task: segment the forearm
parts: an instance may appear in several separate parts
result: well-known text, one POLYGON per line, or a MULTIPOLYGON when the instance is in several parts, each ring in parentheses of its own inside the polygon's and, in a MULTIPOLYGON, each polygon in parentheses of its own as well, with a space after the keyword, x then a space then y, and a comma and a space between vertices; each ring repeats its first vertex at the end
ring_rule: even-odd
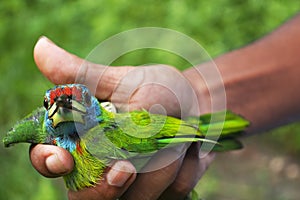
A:
MULTIPOLYGON (((297 118, 300 112, 300 92, 298 92, 298 86, 300 86, 300 52, 300 14, 271 34, 256 42, 243 48, 223 55, 214 60, 221 74, 225 87, 227 103, 227 108, 233 111, 241 114, 251 121, 251 125, 250 132, 272 128, 297 118)), ((203 85, 203 79, 191 68, 184 72, 185 76, 190 80, 198 95, 199 103, 203 102, 207 105, 203 109, 200 104, 200 111, 209 112, 211 107, 210 102, 210 98, 207 92, 207 89, 216 91, 223 87, 219 85, 213 85, 212 88, 206 88, 198 84, 203 85)), ((208 64, 197 67, 201 70, 209 70, 211 64, 208 64)))

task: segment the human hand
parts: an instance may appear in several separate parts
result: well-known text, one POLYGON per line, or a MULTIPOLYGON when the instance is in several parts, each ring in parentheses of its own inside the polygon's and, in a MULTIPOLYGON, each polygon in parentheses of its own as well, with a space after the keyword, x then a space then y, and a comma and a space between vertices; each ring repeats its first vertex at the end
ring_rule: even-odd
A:
MULTIPOLYGON (((80 76, 89 83, 89 80, 96 80, 101 76, 100 80, 95 87, 95 93, 96 97, 102 100, 109 100, 113 102, 119 110, 124 111, 144 108, 153 112, 157 112, 179 117, 194 114, 199 114, 193 103, 190 102, 192 96, 193 92, 189 84, 177 70, 173 68, 165 66, 141 67, 136 68, 132 67, 107 67, 92 63, 88 63, 56 46, 45 38, 41 38, 36 45, 34 52, 34 57, 37 65, 43 74, 51 81, 56 84, 63 84, 72 83, 80 76), (81 66, 87 67, 84 71, 81 66), (162 106, 152 106, 158 104, 162 106), (189 102, 184 104, 181 102, 189 102)), ((131 199, 181 199, 189 193, 212 160, 213 155, 211 154, 201 159, 199 157, 199 144, 193 144, 188 150, 186 154, 167 166, 162 167, 161 169, 140 174, 136 178, 135 169, 128 161, 116 161, 113 168, 108 168, 105 176, 96 187, 91 188, 87 188, 77 192, 69 191, 69 199, 114 199, 118 198, 131 199), (126 169, 127 172, 121 171, 117 171, 117 169, 126 169)), ((33 166, 43 175, 49 177, 56 177, 69 173, 73 167, 73 160, 71 155, 65 150, 59 147, 43 145, 37 145, 32 148, 30 153, 33 166)), ((157 160, 162 159, 162 155, 159 155, 152 159, 157 160)))

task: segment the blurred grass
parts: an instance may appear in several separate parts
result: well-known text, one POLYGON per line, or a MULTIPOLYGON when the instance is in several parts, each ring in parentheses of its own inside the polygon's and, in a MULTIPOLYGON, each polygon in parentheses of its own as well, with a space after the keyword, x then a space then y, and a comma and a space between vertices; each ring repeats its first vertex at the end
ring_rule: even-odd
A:
MULTIPOLYGON (((200 43, 212 57, 247 44, 261 37, 274 29, 299 11, 300 5, 298 0, 283 1, 279 0, 260 1, 256 0, 236 0, 202 1, 191 0, 185 1, 148 1, 132 2, 123 0, 103 1, 82 0, 78 1, 47 0, 12 0, 0 2, 0 7, 0 95, 1 99, 0 114, 0 125, 1 139, 6 130, 19 119, 41 104, 44 91, 52 85, 40 74, 33 61, 32 51, 35 43, 41 35, 46 35, 64 48, 82 57, 86 57, 96 45, 114 34, 133 28, 150 26, 170 28, 188 35, 200 43)), ((231 154, 222 154, 200 183, 200 192, 206 199, 295 199, 293 195, 278 195, 280 192, 273 192, 269 182, 270 176, 269 168, 260 168, 254 165, 255 160, 247 159, 250 149, 253 156, 259 153, 271 160, 279 154, 281 158, 287 158, 296 159, 300 151, 300 135, 295 133, 300 131, 300 124, 294 124, 264 135, 264 141, 256 137, 246 139, 248 145, 241 155, 231 154), (225 170, 223 171, 223 160, 228 161, 227 170, 231 169, 232 174, 225 170), (264 150, 274 149, 274 151, 257 151, 263 147, 264 150), (232 184, 241 180, 245 184, 232 184), (247 168, 237 173, 247 165, 252 166, 247 168), (253 180, 253 187, 249 186, 253 180), (254 185, 258 184, 259 188, 254 185)), ((1 145, 0 150, 1 161, 0 168, 1 173, 0 178, 0 199, 66 199, 65 191, 60 180, 51 181, 40 176, 32 167, 28 158, 28 145, 21 145, 11 149, 4 149, 1 145)), ((134 52, 120 58, 113 64, 118 65, 138 65, 148 63, 163 63, 173 65, 181 69, 189 66, 185 61, 173 55, 149 50, 140 52, 134 52)), ((293 194, 293 184, 289 187, 276 188, 284 193, 293 194)))

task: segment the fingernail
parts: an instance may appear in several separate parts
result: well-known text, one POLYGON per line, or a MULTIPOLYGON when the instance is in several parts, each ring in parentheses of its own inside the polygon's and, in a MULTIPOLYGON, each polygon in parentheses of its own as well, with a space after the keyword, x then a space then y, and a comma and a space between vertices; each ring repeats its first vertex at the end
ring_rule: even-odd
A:
POLYGON ((61 160, 60 159, 58 155, 54 153, 55 154, 53 154, 46 158, 45 162, 46 166, 49 171, 50 172, 56 174, 64 174, 68 172, 68 171, 61 160))
POLYGON ((48 42, 49 43, 55 44, 47 37, 45 36, 40 36, 38 40, 39 41, 40 40, 44 40, 48 42))
POLYGON ((107 175, 107 180, 108 184, 113 186, 122 187, 135 172, 135 171, 134 167, 130 164, 126 162, 122 161, 119 161, 115 163, 110 170, 107 175))

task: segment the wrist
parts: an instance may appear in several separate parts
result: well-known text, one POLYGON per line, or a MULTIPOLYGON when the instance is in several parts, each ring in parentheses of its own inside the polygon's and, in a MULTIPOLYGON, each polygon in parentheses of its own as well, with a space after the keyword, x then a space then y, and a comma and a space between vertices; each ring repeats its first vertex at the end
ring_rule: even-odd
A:
MULTIPOLYGON (((200 114, 214 112, 227 109, 235 110, 240 104, 235 102, 235 104, 233 107, 231 102, 232 98, 227 99, 228 95, 226 94, 229 92, 229 97, 231 97, 232 88, 234 88, 233 91, 236 91, 236 87, 238 87, 240 82, 244 82, 242 78, 247 79, 246 77, 252 74, 258 74, 252 69, 254 67, 248 66, 249 62, 243 62, 245 61, 244 57, 248 55, 247 49, 245 48, 230 52, 219 57, 209 62, 203 63, 197 66, 188 69, 183 72, 184 75, 189 81, 197 95, 198 101, 198 106, 200 110, 200 114), (231 108, 227 108, 228 105, 231 108)), ((240 90, 238 94, 242 94, 244 92, 240 90)), ((234 98, 235 99, 239 99, 242 97, 234 98)), ((244 87, 239 87, 242 89, 244 87)))

